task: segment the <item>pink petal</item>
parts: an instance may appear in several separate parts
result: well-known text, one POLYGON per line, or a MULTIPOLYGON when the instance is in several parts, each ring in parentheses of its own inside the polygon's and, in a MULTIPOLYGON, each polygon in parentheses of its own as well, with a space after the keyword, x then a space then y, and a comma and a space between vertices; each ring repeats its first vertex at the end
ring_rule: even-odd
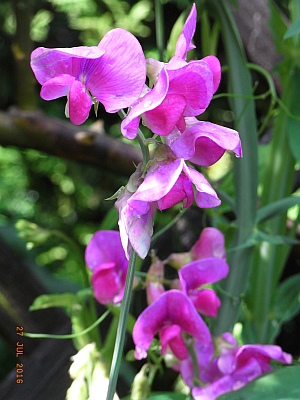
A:
POLYGON ((97 231, 93 236, 86 248, 85 255, 85 260, 88 267, 93 271, 95 270, 102 264, 113 262, 123 268, 127 269, 128 262, 127 262, 121 242, 120 235, 118 231, 112 231, 108 230, 106 231, 97 231))
POLYGON ((99 43, 98 47, 100 51, 105 51, 97 68, 97 73, 93 73, 89 69, 89 75, 86 84, 91 92, 104 106, 107 112, 114 112, 122 108, 128 107, 138 99, 144 87, 146 76, 146 62, 142 48, 135 36, 123 29, 117 28, 108 32, 99 43))
POLYGON ((184 171, 195 186, 197 191, 196 196, 196 204, 201 208, 210 208, 218 206, 222 203, 221 202, 216 193, 208 182, 204 177, 204 176, 197 171, 189 167, 184 167, 184 171))
POLYGON ((55 77, 67 74, 77 78, 82 66, 86 59, 93 59, 100 58, 105 52, 96 46, 89 47, 85 46, 80 47, 53 49, 49 49, 41 47, 34 50, 31 55, 31 67, 39 83, 42 84, 55 77))
MULTIPOLYGON (((163 136, 170 134, 175 127, 180 124, 183 118, 183 113, 186 107, 186 101, 184 96, 175 94, 171 95, 167 94, 162 103, 152 110, 144 113, 143 118, 144 123, 148 126, 153 133, 163 136)), ((184 130, 185 128, 185 121, 184 123, 184 130)))
POLYGON ((186 21, 183 28, 181 33, 177 41, 176 46, 175 56, 179 57, 185 60, 187 56, 187 52, 195 47, 191 42, 195 32, 196 25, 197 13, 195 4, 193 4, 192 8, 186 21))
POLYGON ((194 201, 194 193, 192 184, 188 178, 182 174, 180 174, 178 179, 174 185, 168 193, 157 202, 158 209, 162 211, 163 210, 171 207, 177 204, 183 200, 183 207, 186 208, 190 207, 194 201))
POLYGON ((224 260, 226 259, 225 247, 225 243, 223 234, 217 229, 212 227, 208 227, 203 229, 201 233, 199 238, 190 251, 192 255, 193 260, 197 260, 210 257, 216 257, 220 258, 224 260))
POLYGON ((208 63, 213 74, 214 92, 214 94, 217 90, 219 86, 221 78, 221 66, 219 61, 217 57, 213 56, 208 56, 201 59, 204 61, 208 63))
POLYGON ((190 290, 189 292, 189 296, 198 312, 207 316, 213 317, 217 317, 218 310, 221 304, 220 300, 216 294, 212 289, 196 289, 194 290, 190 290))
POLYGON ((136 208, 135 201, 139 200, 151 202, 156 201, 160 199, 166 195, 172 188, 175 184, 182 170, 183 166, 183 159, 178 159, 168 164, 164 164, 157 167, 155 167, 153 171, 149 170, 143 182, 138 189, 133 195, 128 202, 133 208, 136 208))
POLYGON ((168 76, 164 67, 160 73, 157 81, 154 87, 139 100, 133 105, 127 117, 122 121, 121 128, 122 133, 126 138, 131 139, 135 138, 137 134, 137 130, 136 119, 144 113, 157 107, 161 104, 165 97, 168 90, 169 82, 168 76), (135 121, 134 123, 131 121, 135 121))
POLYGON ((106 263, 108 264, 103 264, 93 272, 91 280, 95 296, 98 302, 102 304, 116 303, 121 301, 123 296, 126 274, 122 274, 116 269, 116 265, 113 263, 106 263))
POLYGON ((187 358, 189 354, 187 348, 181 335, 181 328, 177 325, 173 325, 163 328, 160 332, 160 338, 162 347, 161 352, 164 356, 167 350, 168 345, 173 353, 179 360, 183 360, 187 358))
POLYGON ((210 283, 214 283, 226 277, 229 271, 229 267, 225 261, 219 258, 211 257, 191 262, 179 270, 179 274, 180 282, 184 291, 188 294, 190 290, 196 289, 202 285, 210 283))
POLYGON ((85 122, 89 115, 90 110, 93 103, 89 94, 87 93, 86 88, 80 81, 75 80, 70 88, 69 97, 69 116, 72 123, 76 125, 79 125, 85 122))
POLYGON ((211 337, 208 328, 200 316, 195 309, 192 303, 189 299, 183 292, 176 290, 169 290, 164 293, 153 303, 141 313, 137 320, 133 330, 133 340, 136 347, 135 354, 137 359, 141 359, 147 357, 147 351, 156 333, 157 333, 167 326, 174 325, 178 325, 182 331, 186 332, 204 344, 208 345, 211 341, 211 337))
POLYGON ((68 95, 70 88, 70 87, 73 83, 75 79, 73 76, 65 74, 66 75, 60 75, 51 79, 44 83, 41 89, 41 97, 45 100, 51 100, 68 95))
POLYGON ((220 159, 226 150, 235 152, 237 158, 242 156, 241 142, 238 133, 234 130, 208 122, 200 121, 190 118, 185 119, 188 125, 193 120, 193 125, 188 126, 186 130, 180 135, 176 133, 169 139, 171 148, 176 156, 202 166, 210 166, 220 159))

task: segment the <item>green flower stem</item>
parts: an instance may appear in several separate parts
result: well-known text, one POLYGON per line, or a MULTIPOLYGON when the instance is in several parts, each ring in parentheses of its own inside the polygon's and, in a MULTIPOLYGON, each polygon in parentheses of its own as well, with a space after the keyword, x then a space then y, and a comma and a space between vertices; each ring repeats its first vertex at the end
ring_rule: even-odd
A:
POLYGON ((133 281, 135 272, 135 267, 137 256, 133 249, 131 250, 126 281, 124 294, 122 304, 115 345, 109 379, 109 383, 107 395, 106 400, 112 400, 114 396, 121 363, 124 345, 126 329, 127 319, 129 312, 133 281))

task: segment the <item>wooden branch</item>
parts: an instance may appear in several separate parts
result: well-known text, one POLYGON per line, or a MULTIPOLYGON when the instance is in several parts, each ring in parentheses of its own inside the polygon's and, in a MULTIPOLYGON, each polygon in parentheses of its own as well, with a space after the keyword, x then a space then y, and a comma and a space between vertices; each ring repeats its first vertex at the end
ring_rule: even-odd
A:
POLYGON ((0 145, 5 146, 15 146, 21 148, 29 148, 38 150, 64 158, 91 164, 98 166, 110 172, 124 176, 128 176, 135 171, 135 167, 142 159, 139 150, 132 145, 124 143, 105 134, 100 121, 91 127, 76 126, 66 121, 49 117, 38 111, 24 111, 13 109, 7 112, 0 112, 0 145))

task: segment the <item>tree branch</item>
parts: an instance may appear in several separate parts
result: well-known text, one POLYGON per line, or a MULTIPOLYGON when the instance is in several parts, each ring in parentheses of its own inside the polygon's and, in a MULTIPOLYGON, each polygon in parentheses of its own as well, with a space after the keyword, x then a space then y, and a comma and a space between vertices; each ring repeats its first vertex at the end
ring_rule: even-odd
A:
POLYGON ((39 150, 60 157, 98 166, 106 170, 123 176, 127 176, 134 172, 136 166, 142 160, 140 151, 132 145, 124 143, 106 135, 103 129, 100 121, 90 127, 76 126, 66 121, 49 117, 38 111, 24 111, 13 109, 7 112, 0 112, 0 145, 5 146, 15 146, 21 148, 29 148, 39 150))

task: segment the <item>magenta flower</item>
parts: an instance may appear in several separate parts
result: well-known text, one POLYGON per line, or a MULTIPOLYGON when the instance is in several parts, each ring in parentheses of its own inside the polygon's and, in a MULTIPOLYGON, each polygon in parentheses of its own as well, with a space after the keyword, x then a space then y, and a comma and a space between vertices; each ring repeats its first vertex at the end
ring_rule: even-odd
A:
POLYGON ((242 157, 242 152, 241 143, 238 132, 234 130, 208 122, 200 121, 195 118, 186 118, 187 129, 181 133, 180 130, 175 128, 171 134, 167 138, 167 143, 171 148, 175 155, 180 158, 191 161, 195 164, 203 166, 211 166, 221 158, 227 149, 228 150, 234 152, 237 157, 242 157))
POLYGON ((203 113, 208 106, 213 96, 219 85, 221 72, 220 63, 216 57, 210 56, 198 61, 194 61, 186 62, 186 53, 194 47, 190 42, 195 31, 196 23, 196 8, 194 4, 192 9, 180 35, 177 42, 175 55, 167 64, 151 59, 147 59, 147 73, 150 82, 154 87, 145 91, 143 96, 132 106, 128 115, 122 122, 121 129, 124 136, 129 139, 135 139, 140 118, 140 116, 153 133, 164 136, 170 134, 175 127, 182 132, 186 129, 186 123, 184 117, 191 117, 203 113))
POLYGON ((207 227, 202 230, 198 240, 192 247, 190 251, 192 260, 199 260, 204 258, 215 257, 226 260, 225 245, 224 237, 221 231, 215 228, 211 227, 207 227))
POLYGON ((128 265, 128 261, 125 256, 122 246, 119 232, 115 231, 98 231, 93 236, 86 248, 85 256, 86 264, 93 272, 91 280, 95 296, 98 302, 102 304, 117 303, 121 301, 123 297, 125 283, 128 265))
POLYGON ((168 146, 162 145, 158 148, 159 156, 163 161, 153 161, 150 166, 144 180, 133 195, 127 202, 130 206, 138 211, 143 212, 143 202, 157 202, 157 206, 161 210, 167 209, 180 202, 183 201, 183 207, 186 208, 192 205, 194 201, 194 197, 193 184, 196 189, 196 203, 199 207, 204 208, 216 207, 221 203, 216 193, 208 182, 201 173, 186 165, 183 159, 176 159, 168 146))
POLYGON ((41 96, 44 100, 52 100, 60 97, 67 96, 68 100, 66 108, 66 115, 70 117, 71 122, 77 125, 82 124, 88 117, 91 106, 95 102, 101 102, 109 113, 115 112, 124 107, 128 107, 139 98, 144 86, 146 75, 146 63, 142 49, 137 39, 124 29, 114 29, 107 33, 97 46, 89 47, 84 46, 72 48, 58 49, 37 48, 31 55, 31 67, 38 81, 42 85, 41 96))
POLYGON ((132 248, 143 260, 147 255, 149 250, 151 239, 153 232, 153 227, 155 208, 156 208, 155 203, 142 201, 135 202, 136 209, 129 204, 133 194, 140 184, 142 179, 141 164, 139 164, 135 172, 131 176, 127 185, 122 194, 118 198, 115 204, 115 208, 119 211, 119 225, 121 240, 127 259, 129 259, 130 252, 132 248))
POLYGON ((215 358, 211 364, 205 369, 201 375, 202 381, 210 384, 204 387, 197 387, 192 390, 194 400, 213 400, 222 394, 231 391, 239 389, 249 382, 263 374, 272 370, 270 363, 273 359, 285 364, 289 364, 293 361, 291 355, 284 352, 279 346, 273 345, 249 345, 237 346, 236 342, 230 333, 222 335, 227 345, 222 344, 220 356, 215 358))
POLYGON ((208 328, 200 316, 195 309, 191 301, 182 291, 174 290, 170 290, 165 292, 141 313, 136 322, 133 331, 133 340, 135 344, 135 355, 138 360, 147 357, 147 352, 155 335, 159 332, 162 346, 162 355, 166 352, 167 348, 170 348, 174 355, 180 360, 185 359, 189 355, 182 335, 184 332, 190 335, 207 347, 211 342, 211 337, 208 328))
POLYGON ((215 292, 211 288, 200 287, 209 284, 214 283, 224 278, 229 273, 229 268, 226 262, 222 259, 214 257, 206 258, 192 262, 179 270, 179 278, 182 289, 191 299, 197 311, 207 316, 216 317, 219 308, 221 303, 215 292))

